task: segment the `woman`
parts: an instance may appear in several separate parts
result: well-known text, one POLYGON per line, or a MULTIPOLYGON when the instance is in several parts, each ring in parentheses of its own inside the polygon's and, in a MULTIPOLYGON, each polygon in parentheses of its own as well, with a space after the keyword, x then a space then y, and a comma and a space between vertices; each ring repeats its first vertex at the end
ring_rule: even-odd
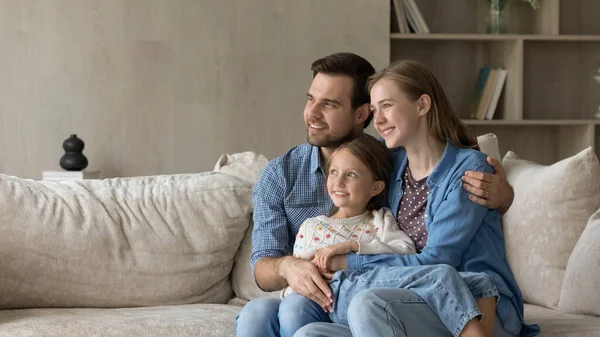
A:
MULTIPOLYGON (((494 281, 500 296, 496 305, 496 324, 493 336, 534 336, 540 331, 538 326, 524 324, 522 295, 506 259, 499 212, 468 201, 468 193, 462 187, 462 177, 465 171, 493 172, 484 154, 478 151, 476 138, 454 113, 440 84, 430 70, 415 61, 399 61, 370 78, 369 87, 376 131, 384 138, 387 148, 394 148, 394 166, 388 197, 389 206, 395 214, 400 227, 415 241, 418 253, 409 255, 339 255, 332 258, 329 267, 331 271, 347 269, 345 282, 349 284, 370 284, 372 289, 363 290, 352 299, 348 311, 349 328, 325 323, 313 323, 300 330, 295 336, 319 336, 323 335, 350 336, 419 336, 432 335, 440 331, 439 322, 426 307, 414 305, 421 299, 405 289, 377 289, 372 275, 383 266, 400 274, 427 265, 448 265, 461 272, 483 272, 494 281)), ((342 286, 338 296, 344 296, 342 286)))

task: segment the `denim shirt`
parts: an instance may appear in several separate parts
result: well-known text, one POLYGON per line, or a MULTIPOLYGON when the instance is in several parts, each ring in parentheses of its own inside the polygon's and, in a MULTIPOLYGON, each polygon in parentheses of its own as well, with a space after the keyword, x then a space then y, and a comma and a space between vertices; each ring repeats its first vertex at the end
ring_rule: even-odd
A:
MULTIPOLYGON (((371 255, 348 254, 347 259, 348 269, 370 269, 380 265, 395 266, 411 266, 441 264, 447 264, 454 267, 459 271, 482 272, 490 276, 494 282, 500 295, 496 307, 496 312, 501 324, 508 333, 523 336, 533 336, 540 331, 539 326, 524 324, 522 294, 517 284, 506 258, 504 237, 501 227, 501 218, 498 211, 475 203, 468 199, 469 193, 463 189, 461 178, 467 170, 493 173, 493 169, 486 161, 486 155, 476 150, 457 148, 448 142, 440 162, 426 180, 429 191, 424 220, 428 233, 427 245, 420 254, 400 255, 393 254, 371 255)), ((388 200, 391 209, 396 212, 403 194, 402 176, 408 161, 404 148, 393 150, 394 168, 389 188, 388 200)))

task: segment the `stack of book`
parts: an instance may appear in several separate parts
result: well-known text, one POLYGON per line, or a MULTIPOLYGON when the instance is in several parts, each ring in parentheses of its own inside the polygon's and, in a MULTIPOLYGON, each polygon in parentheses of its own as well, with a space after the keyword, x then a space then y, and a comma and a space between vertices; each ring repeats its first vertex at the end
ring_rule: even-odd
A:
POLYGON ((392 0, 399 32, 403 34, 414 33, 424 34, 430 32, 429 28, 414 0, 392 0))
POLYGON ((507 73, 506 69, 502 68, 492 68, 488 66, 485 66, 480 69, 475 88, 474 98, 470 108, 469 115, 471 119, 485 120, 489 120, 493 119, 506 79, 507 73))
POLYGON ((60 181, 73 180, 94 179, 100 179, 100 171, 42 171, 42 181, 60 181))

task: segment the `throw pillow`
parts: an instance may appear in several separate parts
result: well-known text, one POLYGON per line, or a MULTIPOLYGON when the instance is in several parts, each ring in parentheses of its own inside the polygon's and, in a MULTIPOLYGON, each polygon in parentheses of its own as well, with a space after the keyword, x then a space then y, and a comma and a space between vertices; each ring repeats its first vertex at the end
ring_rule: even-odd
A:
POLYGON ((123 178, 62 182, 41 182, 0 175, 0 308, 65 307, 123 307, 169 305, 199 303, 226 303, 233 295, 229 278, 234 258, 248 225, 252 209, 251 195, 252 185, 246 181, 221 173, 207 173, 123 178))
POLYGON ((235 258, 235 262, 232 274, 232 288, 237 298, 248 301, 258 297, 263 297, 268 296, 279 297, 280 291, 266 292, 260 289, 256 283, 250 267, 250 259, 252 252, 252 236, 253 224, 251 223, 250 227, 247 229, 239 250, 235 258))
POLYGON ((559 309, 566 312, 580 314, 586 314, 600 316, 600 293, 596 287, 600 280, 600 208, 598 211, 592 216, 577 243, 568 261, 563 285, 558 306, 559 309))
POLYGON ((600 166, 592 148, 588 148, 575 155, 547 166, 521 159, 514 153, 509 151, 502 161, 506 171, 508 181, 514 187, 515 197, 512 205, 503 218, 503 227, 505 234, 507 258, 523 294, 524 302, 555 308, 558 304, 568 259, 590 217, 600 207, 600 166))
POLYGON ((482 135, 477 137, 478 144, 480 148, 480 151, 497 160, 501 162, 502 158, 500 154, 498 140, 497 135, 490 133, 482 135))

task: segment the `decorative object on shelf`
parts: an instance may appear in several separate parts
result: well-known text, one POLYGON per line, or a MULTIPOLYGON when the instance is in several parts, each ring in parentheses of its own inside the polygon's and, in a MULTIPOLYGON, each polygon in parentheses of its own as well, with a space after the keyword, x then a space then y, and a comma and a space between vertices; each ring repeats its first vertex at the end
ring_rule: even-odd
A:
MULTIPOLYGON (((486 32, 489 34, 502 34, 506 33, 506 26, 504 20, 504 16, 503 11, 505 7, 508 0, 488 0, 490 3, 490 11, 488 15, 487 22, 487 27, 486 32)), ((530 4, 534 10, 537 10, 540 6, 539 0, 520 0, 526 2, 530 4)))
MULTIPOLYGON (((599 74, 594 76, 594 78, 600 85, 600 69, 599 67, 598 72, 599 74)), ((599 105, 595 115, 596 118, 600 119, 600 105, 599 105)))
POLYGON ((88 166, 88 161, 86 157, 82 154, 85 144, 76 134, 72 134, 70 137, 63 141, 63 147, 65 154, 61 157, 60 162, 60 167, 68 171, 80 171, 84 169, 88 166))

